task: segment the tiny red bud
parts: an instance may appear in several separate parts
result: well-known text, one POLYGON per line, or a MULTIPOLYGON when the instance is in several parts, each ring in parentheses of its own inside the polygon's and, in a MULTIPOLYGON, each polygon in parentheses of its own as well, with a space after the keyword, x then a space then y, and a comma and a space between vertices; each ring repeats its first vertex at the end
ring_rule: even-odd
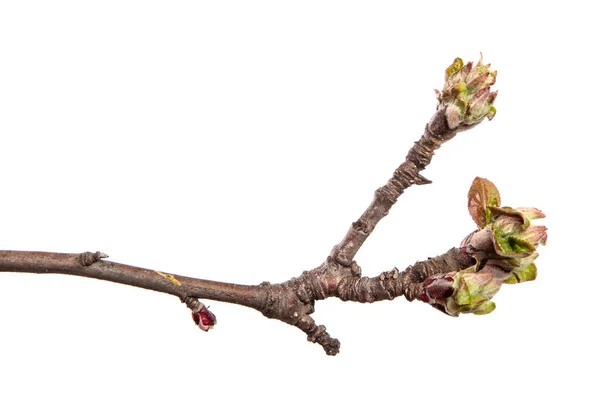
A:
POLYGON ((204 331, 207 331, 214 327, 216 323, 216 318, 214 314, 208 310, 208 308, 202 304, 200 308, 197 312, 192 312, 192 318, 194 321, 197 326, 204 331))

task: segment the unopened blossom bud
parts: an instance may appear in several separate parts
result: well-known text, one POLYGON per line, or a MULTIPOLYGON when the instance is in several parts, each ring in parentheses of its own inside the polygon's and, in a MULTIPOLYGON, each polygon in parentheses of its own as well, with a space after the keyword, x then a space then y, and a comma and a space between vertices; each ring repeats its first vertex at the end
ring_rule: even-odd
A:
POLYGON ((495 83, 497 72, 490 69, 490 65, 483 65, 481 59, 474 66, 472 61, 465 65, 460 58, 456 58, 452 65, 446 69, 445 82, 442 91, 437 91, 438 101, 446 107, 446 118, 450 129, 455 129, 461 126, 471 126, 479 123, 486 117, 491 120, 497 112, 493 105, 498 92, 491 92, 490 87, 495 83))
MULTIPOLYGON (((544 245, 547 239, 546 227, 531 225, 532 220, 546 217, 541 211, 535 208, 520 208, 500 207, 501 203, 500 193, 493 183, 483 178, 475 178, 468 193, 468 209, 479 230, 472 233, 461 243, 460 251, 475 260, 475 265, 461 271, 431 276, 423 282, 419 299, 452 316, 457 316, 461 313, 487 314, 495 309, 495 304, 491 300, 503 284, 511 284, 534 280, 538 274, 534 262, 538 255, 536 250, 539 245, 544 245)), ((458 64, 447 73, 453 75, 462 67, 458 64)))
POLYGON ((503 281, 495 277, 492 271, 478 272, 474 271, 475 267, 473 267, 462 271, 449 273, 445 275, 432 276, 424 281, 423 286, 423 292, 419 299, 446 313, 451 316, 457 316, 461 313, 473 313, 479 315, 487 314, 495 309, 495 304, 490 300, 498 291, 503 281))
POLYGON ((477 315, 487 314, 491 312, 495 309, 495 305, 491 300, 501 287, 502 281, 495 278, 492 272, 485 272, 465 273, 462 270, 454 275, 456 290, 455 294, 447 300, 447 309, 451 314, 468 313, 473 313, 477 315))
POLYGON ((216 318, 214 314, 208 310, 208 308, 204 304, 200 303, 197 310, 194 309, 192 313, 192 318, 198 327, 203 331, 207 331, 213 328, 216 323, 216 318))
POLYGON ((533 280, 537 277, 537 269, 534 262, 538 255, 536 251, 539 245, 545 245, 547 238, 547 230, 546 226, 532 225, 532 221, 546 216, 537 208, 522 208, 500 207, 500 195, 493 183, 486 179, 476 177, 468 193, 468 209, 479 229, 467 237, 461 246, 463 251, 478 261, 477 271, 484 269, 484 266, 492 266, 504 272, 503 276, 496 273, 495 277, 502 280, 506 283, 518 283, 533 280))
POLYGON ((508 207, 498 208, 491 207, 490 209, 492 216, 492 227, 494 234, 494 242, 497 253, 502 256, 511 257, 525 257, 535 252, 536 249, 540 244, 544 246, 547 240, 546 226, 537 226, 531 225, 531 220, 546 217, 541 211, 534 208, 521 208, 513 209, 508 207))

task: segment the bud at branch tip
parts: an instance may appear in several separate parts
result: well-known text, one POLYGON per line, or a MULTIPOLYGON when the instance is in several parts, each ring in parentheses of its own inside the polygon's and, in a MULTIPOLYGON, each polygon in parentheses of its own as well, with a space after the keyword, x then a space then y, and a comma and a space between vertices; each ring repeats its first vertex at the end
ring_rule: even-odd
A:
POLYGON ((490 88, 496 81, 497 72, 491 70, 489 64, 484 65, 481 58, 475 65, 471 62, 464 64, 461 58, 456 58, 453 63, 445 70, 445 82, 442 91, 435 90, 440 105, 445 107, 446 120, 450 129, 458 129, 461 125, 463 130, 479 123, 486 117, 491 120, 497 111, 493 105, 498 92, 491 92, 490 88))

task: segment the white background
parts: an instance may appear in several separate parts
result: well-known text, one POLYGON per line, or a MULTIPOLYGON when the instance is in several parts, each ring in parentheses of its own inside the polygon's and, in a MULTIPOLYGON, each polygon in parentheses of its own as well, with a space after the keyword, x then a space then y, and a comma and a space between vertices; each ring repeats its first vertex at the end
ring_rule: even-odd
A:
POLYGON ((220 323, 206 335, 193 325, 188 310, 172 296, 94 280, 66 276, 0 273, 0 402, 61 401, 294 401, 494 401, 593 400, 597 395, 598 358, 597 256, 598 89, 597 14, 584 2, 461 2, 303 1, 123 1, 1 1, 0 6, 0 249, 67 252, 104 251, 115 261, 197 277, 247 284, 283 281, 319 264, 371 201, 373 191, 390 177, 436 108, 434 89, 442 86, 444 69, 457 57, 477 61, 480 51, 498 72, 497 118, 446 143, 424 173, 434 184, 408 189, 356 258, 370 277, 396 266, 400 268, 455 247, 474 227, 466 208, 466 193, 475 175, 495 181, 506 205, 539 207, 548 214, 549 242, 538 261, 539 277, 535 282, 503 288, 495 298, 497 310, 488 316, 449 318, 425 305, 398 300, 367 305, 330 300, 317 303, 315 318, 343 343, 340 355, 330 358, 298 330, 243 307, 207 301, 220 323))

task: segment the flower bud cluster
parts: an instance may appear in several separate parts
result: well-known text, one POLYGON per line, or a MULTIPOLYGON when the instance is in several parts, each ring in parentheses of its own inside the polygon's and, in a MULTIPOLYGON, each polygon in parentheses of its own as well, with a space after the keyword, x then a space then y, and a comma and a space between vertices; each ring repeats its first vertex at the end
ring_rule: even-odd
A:
POLYGON ((450 129, 455 129, 461 126, 471 126, 479 123, 486 117, 491 120, 497 112, 493 105, 497 95, 497 91, 492 93, 490 87, 495 83, 497 72, 490 69, 490 65, 484 65, 480 59, 474 66, 472 62, 465 64, 460 58, 456 58, 452 65, 447 68, 445 74, 445 82, 442 91, 436 91, 439 103, 446 107, 446 118, 450 129))
POLYGON ((536 208, 520 208, 500 207, 500 194, 492 182, 482 178, 476 178, 470 188, 468 201, 469 212, 479 229, 465 239, 460 247, 477 262, 467 269, 429 277, 423 283, 423 289, 419 299, 452 316, 462 313, 487 314, 495 309, 495 304, 491 300, 503 284, 511 284, 534 280, 538 274, 534 261, 538 256, 537 247, 546 243, 547 238, 546 227, 531 224, 532 220, 544 218, 544 214, 536 208))

